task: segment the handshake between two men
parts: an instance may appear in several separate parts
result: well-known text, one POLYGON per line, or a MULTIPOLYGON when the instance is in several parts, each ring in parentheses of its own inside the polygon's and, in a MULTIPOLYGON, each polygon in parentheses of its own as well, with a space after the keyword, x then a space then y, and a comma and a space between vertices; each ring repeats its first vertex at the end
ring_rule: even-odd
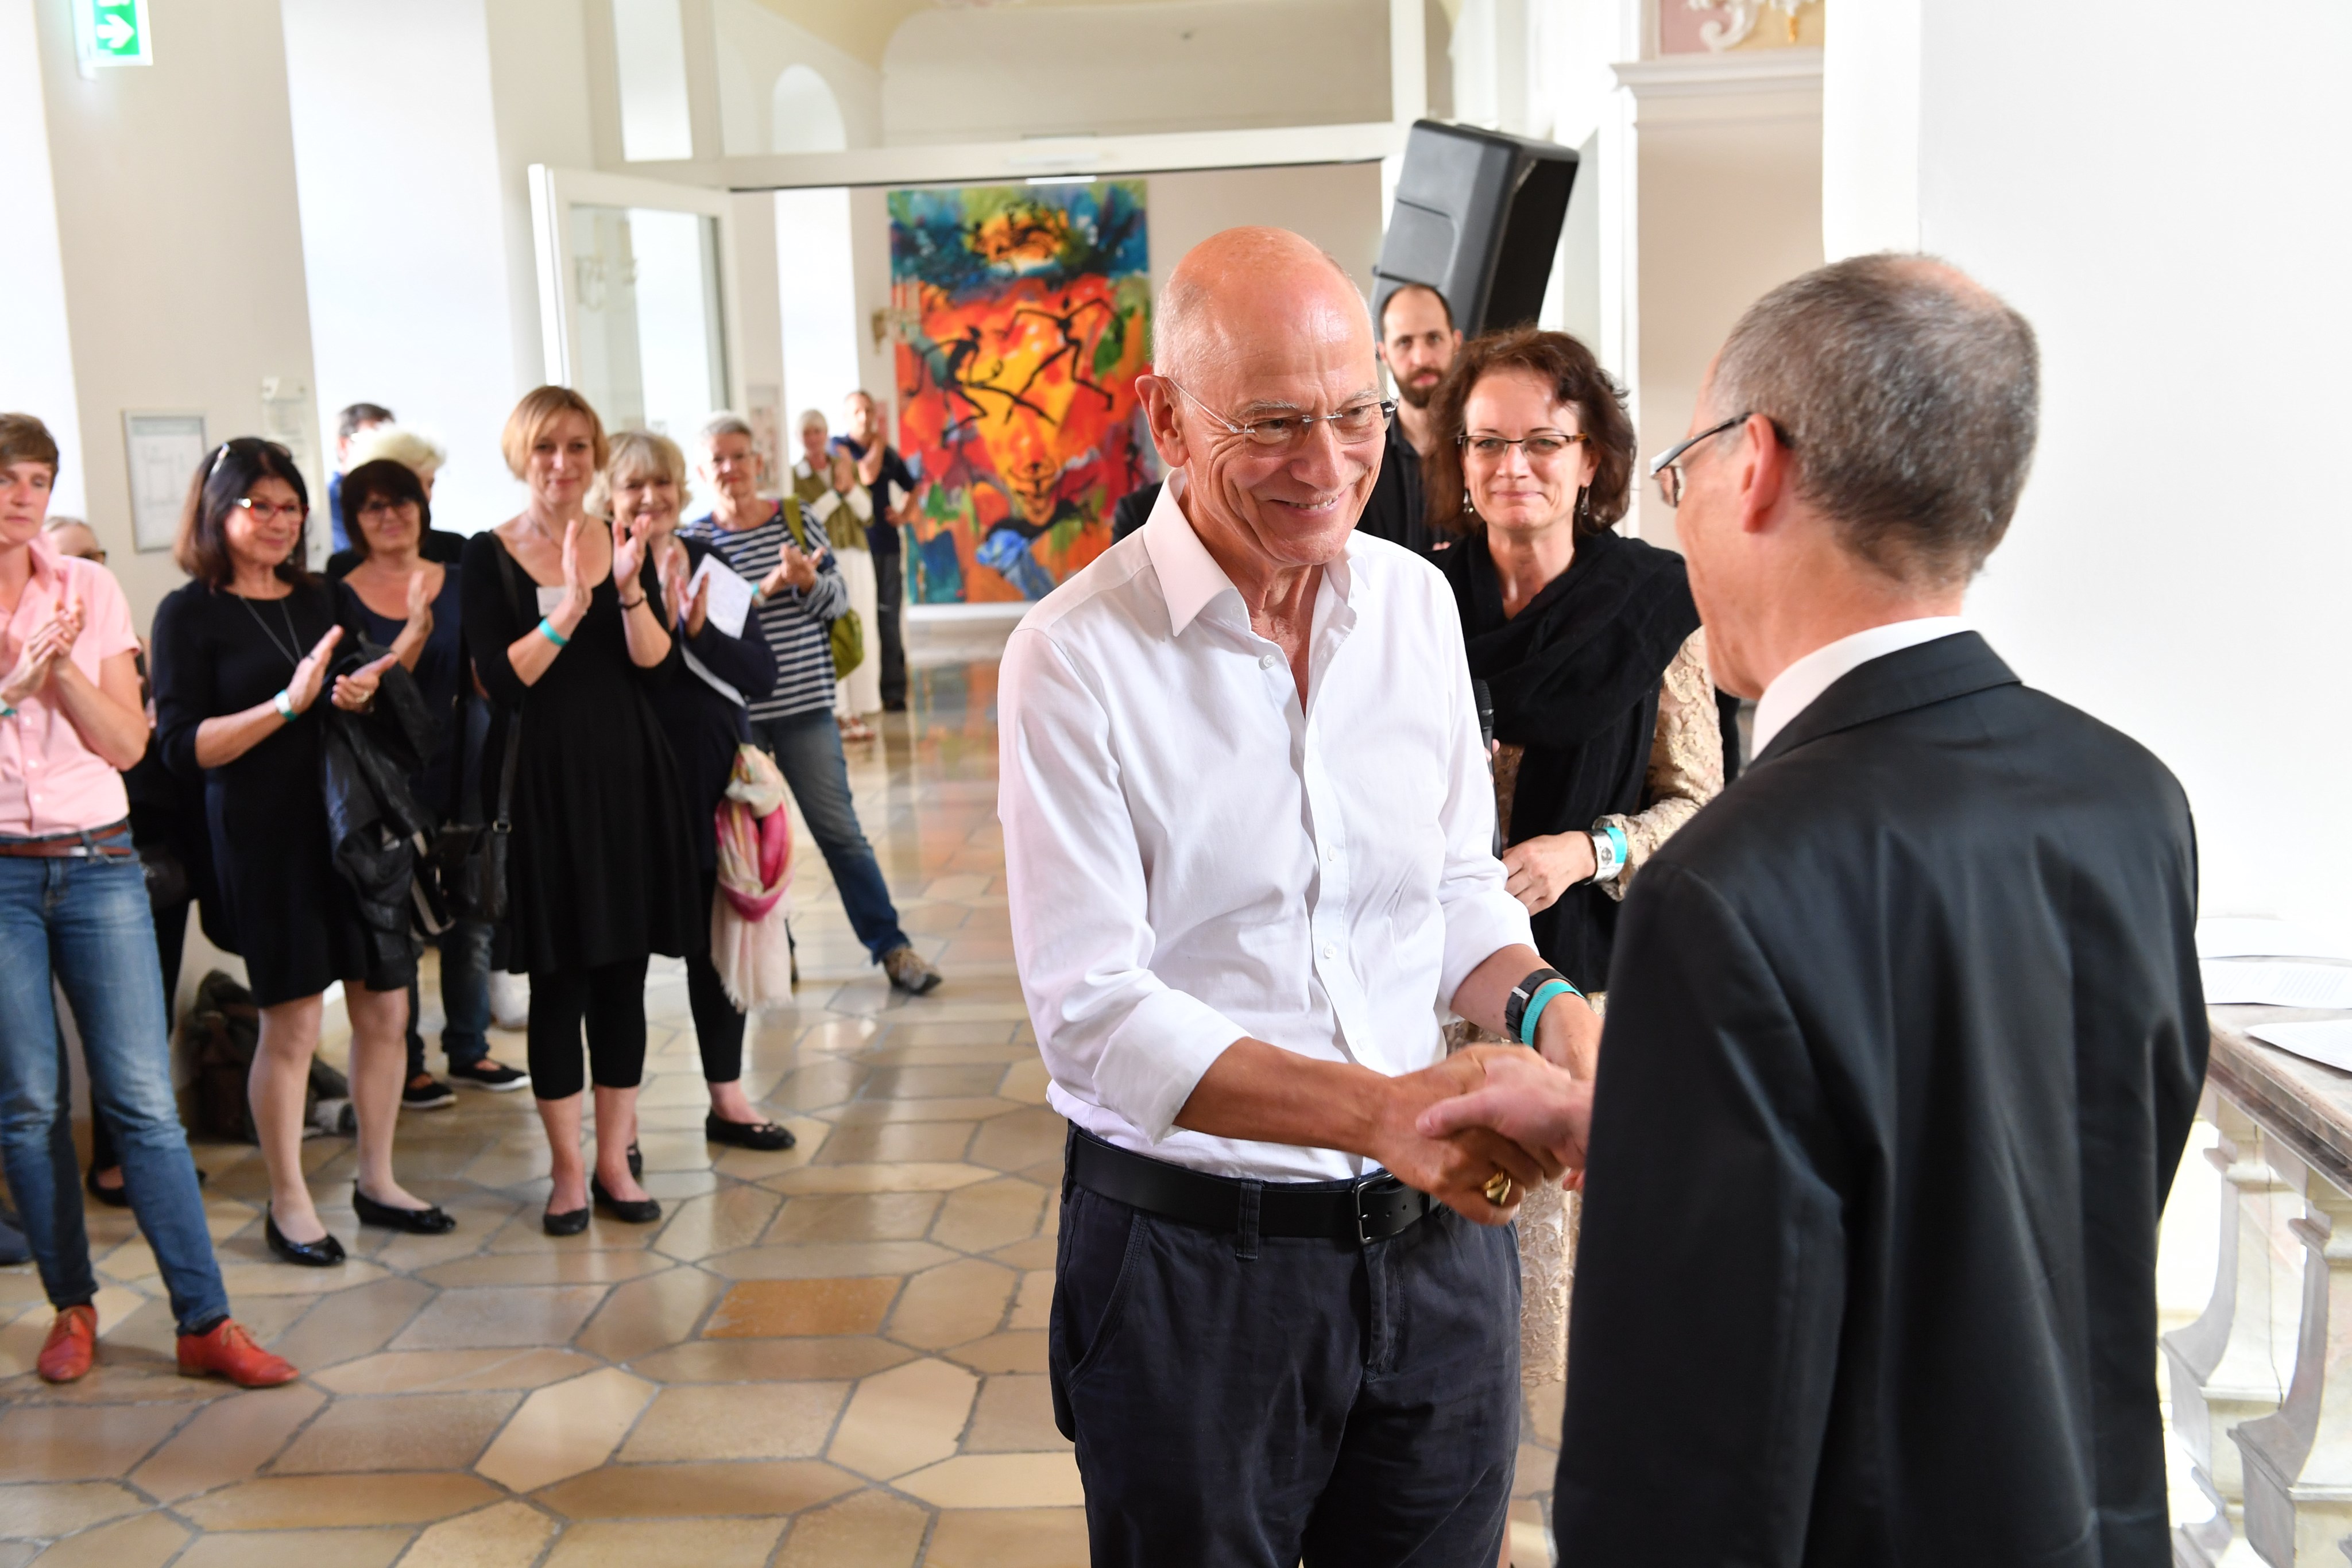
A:
MULTIPOLYGON (((1424 1069, 1391 1077, 1354 1064, 1310 1059, 1255 1039, 1236 1040, 1203 1074, 1175 1120, 1178 1126, 1213 1135, 1338 1149, 1371 1160, 1403 1182, 1482 1225, 1510 1221, 1528 1192, 1549 1178, 1580 1181, 1601 1025, 1581 998, 1569 998, 1542 1012, 1531 1049, 1508 1045, 1472 1045, 1424 1069)), ((1531 948, 1500 952, 1465 980, 1455 998, 1455 1009, 1475 1020, 1499 1019, 1508 978, 1537 961, 1531 948)))

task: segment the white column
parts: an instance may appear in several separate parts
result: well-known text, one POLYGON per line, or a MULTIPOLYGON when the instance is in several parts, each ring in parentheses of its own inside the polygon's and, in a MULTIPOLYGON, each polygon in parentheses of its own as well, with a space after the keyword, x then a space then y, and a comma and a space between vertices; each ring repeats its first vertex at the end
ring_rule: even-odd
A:
MULTIPOLYGON (((86 516, 85 466, 67 319, 64 270, 60 248, 34 0, 0 0, 0 167, 10 171, 9 243, 0 246, 0 411, 31 413, 43 420, 60 447, 60 466, 51 508, 60 514, 86 516)), ((109 539, 110 549, 126 549, 130 541, 126 532, 109 539)))

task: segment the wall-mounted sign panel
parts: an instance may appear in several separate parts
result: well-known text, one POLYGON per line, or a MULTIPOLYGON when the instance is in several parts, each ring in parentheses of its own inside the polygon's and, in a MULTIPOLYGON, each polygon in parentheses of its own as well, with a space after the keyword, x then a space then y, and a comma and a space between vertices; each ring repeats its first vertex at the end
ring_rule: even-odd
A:
POLYGON ((82 76, 90 78, 98 68, 152 65, 152 34, 147 0, 70 0, 78 59, 82 76))
POLYGON ((198 413, 126 413, 123 416, 135 549, 142 552, 166 551, 173 547, 185 499, 197 469, 209 454, 205 418, 198 413))

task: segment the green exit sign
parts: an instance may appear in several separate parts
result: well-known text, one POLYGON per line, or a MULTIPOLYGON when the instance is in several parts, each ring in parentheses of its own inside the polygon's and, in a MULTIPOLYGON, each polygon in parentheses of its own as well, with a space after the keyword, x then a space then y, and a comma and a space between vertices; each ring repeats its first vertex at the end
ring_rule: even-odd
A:
POLYGON ((72 0, 78 58, 85 76, 97 68, 152 65, 152 32, 147 0, 72 0))

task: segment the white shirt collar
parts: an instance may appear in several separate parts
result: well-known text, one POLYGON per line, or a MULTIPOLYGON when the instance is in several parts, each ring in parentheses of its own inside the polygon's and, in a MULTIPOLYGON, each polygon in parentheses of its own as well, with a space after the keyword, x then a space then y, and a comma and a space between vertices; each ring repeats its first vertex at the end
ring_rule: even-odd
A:
MULTIPOLYGON (((1199 538, 1178 500, 1187 478, 1184 469, 1171 470, 1141 531, 1169 610, 1171 632, 1179 636, 1221 594, 1230 592, 1239 601, 1239 591, 1199 538)), ((1324 568, 1325 583, 1341 602, 1351 602, 1354 576, 1349 561, 1358 541, 1351 532, 1345 550, 1324 568)))
POLYGON ((1784 728, 1843 676, 1870 661, 1969 629, 1962 616, 1930 616, 1877 625, 1827 643, 1789 664, 1768 686, 1759 701, 1752 726, 1752 754, 1759 757, 1784 728))

